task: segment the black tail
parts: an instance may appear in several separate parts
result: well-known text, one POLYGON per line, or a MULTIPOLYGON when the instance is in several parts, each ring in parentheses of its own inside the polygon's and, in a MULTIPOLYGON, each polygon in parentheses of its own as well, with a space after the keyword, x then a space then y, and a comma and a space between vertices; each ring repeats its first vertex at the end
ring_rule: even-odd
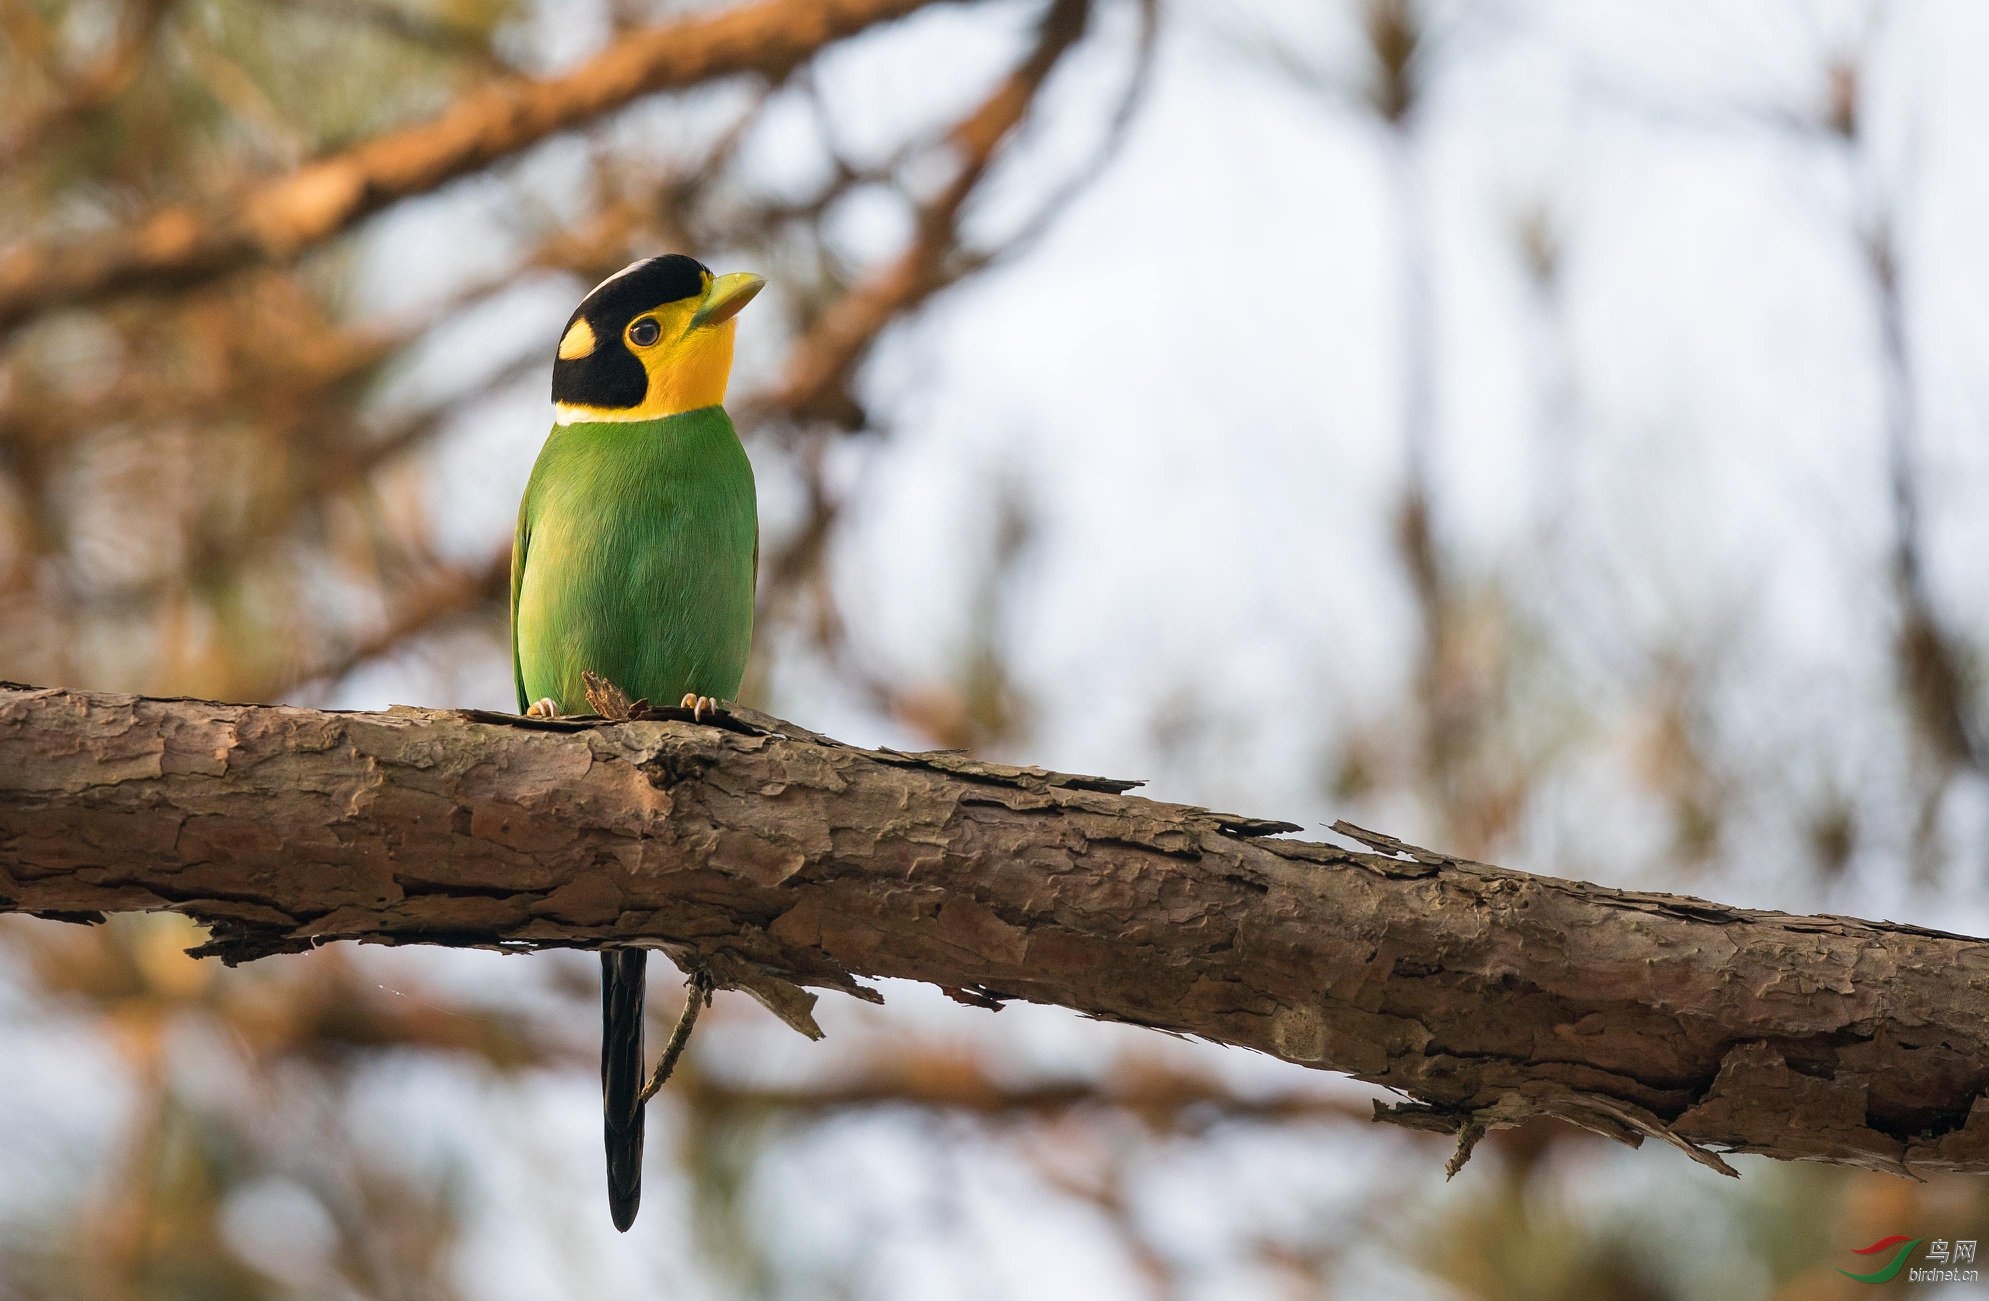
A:
POLYGON ((640 1097, 645 1080, 644 1020, 646 949, 628 948, 601 952, 603 1033, 601 1061, 606 1159, 611 1216, 617 1229, 626 1232, 634 1222, 640 1202, 644 1128, 643 1106, 640 1097))

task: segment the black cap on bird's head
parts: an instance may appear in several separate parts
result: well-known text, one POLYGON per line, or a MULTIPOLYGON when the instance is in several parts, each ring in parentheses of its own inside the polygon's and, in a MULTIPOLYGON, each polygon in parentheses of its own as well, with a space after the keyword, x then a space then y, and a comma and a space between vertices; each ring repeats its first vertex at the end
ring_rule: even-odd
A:
POLYGON ((562 421, 653 419, 721 401, 731 362, 732 318, 766 283, 760 276, 740 272, 716 277, 697 259, 678 253, 637 261, 596 286, 573 312, 562 335, 553 369, 552 398, 562 421))

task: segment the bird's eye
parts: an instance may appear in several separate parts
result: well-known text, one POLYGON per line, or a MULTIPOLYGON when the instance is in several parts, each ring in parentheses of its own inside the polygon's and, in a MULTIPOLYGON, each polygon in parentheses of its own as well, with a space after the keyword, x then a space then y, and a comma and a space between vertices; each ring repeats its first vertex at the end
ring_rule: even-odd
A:
POLYGON ((646 317, 636 321, 629 327, 628 336, 630 342, 639 347, 647 347, 653 345, 660 337, 661 331, 659 323, 653 318, 646 317))

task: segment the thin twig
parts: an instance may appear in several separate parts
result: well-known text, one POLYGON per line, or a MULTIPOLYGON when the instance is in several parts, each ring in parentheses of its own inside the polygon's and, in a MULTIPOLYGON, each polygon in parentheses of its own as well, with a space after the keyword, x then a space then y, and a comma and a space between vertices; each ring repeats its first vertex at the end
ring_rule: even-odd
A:
POLYGON ((683 1010, 653 1074, 639 1095, 638 1105, 646 1104, 669 1079, 688 1043, 700 1011, 711 1002, 713 983, 710 974, 701 963, 691 962, 688 967, 687 982, 687 999, 683 1010))

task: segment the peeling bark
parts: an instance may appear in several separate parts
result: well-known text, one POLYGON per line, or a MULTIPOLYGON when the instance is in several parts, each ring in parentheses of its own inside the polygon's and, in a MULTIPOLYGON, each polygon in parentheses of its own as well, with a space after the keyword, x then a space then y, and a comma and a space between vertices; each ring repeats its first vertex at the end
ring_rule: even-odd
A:
POLYGON ((117 910, 177 909, 213 928, 204 952, 235 962, 341 939, 519 949, 639 942, 703 964, 720 985, 748 989, 796 1028, 817 1036, 807 985, 875 998, 858 977, 915 978, 982 1005, 1019 998, 1254 1049, 1398 1090, 1412 1098, 1380 1118, 1459 1134, 1461 1156, 1485 1130, 1549 1114, 1626 1141, 1658 1136, 1718 1170, 1731 1150, 1896 1170, 1989 1172, 1989 943, 1912 926, 1743 910, 1672 895, 1625 892, 1456 860, 1340 824, 1365 852, 1281 838, 1295 826, 1130 797, 1127 782, 845 745, 745 709, 699 726, 678 710, 623 724, 410 709, 340 713, 0 686, 0 908, 75 921, 117 910))

